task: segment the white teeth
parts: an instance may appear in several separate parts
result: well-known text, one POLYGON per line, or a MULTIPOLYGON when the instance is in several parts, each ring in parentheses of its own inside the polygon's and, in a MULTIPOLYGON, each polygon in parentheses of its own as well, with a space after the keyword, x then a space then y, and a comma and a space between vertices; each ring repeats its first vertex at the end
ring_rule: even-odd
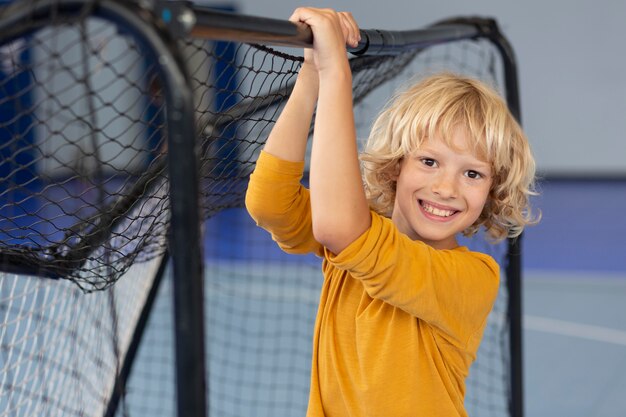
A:
POLYGON ((451 210, 445 210, 434 207, 424 203, 422 203, 422 208, 423 206, 424 210, 431 214, 441 217, 448 217, 455 213, 455 211, 451 210))

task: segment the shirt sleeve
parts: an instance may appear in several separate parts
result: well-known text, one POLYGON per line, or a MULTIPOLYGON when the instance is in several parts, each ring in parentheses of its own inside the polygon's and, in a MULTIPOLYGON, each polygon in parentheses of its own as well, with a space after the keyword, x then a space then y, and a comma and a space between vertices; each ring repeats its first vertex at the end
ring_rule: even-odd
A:
POLYGON ((383 301, 427 322, 444 333, 451 342, 460 347, 465 348, 474 334, 482 329, 498 293, 499 277, 499 266, 489 255, 470 251, 464 247, 448 250, 437 250, 419 241, 413 241, 397 229, 390 219, 372 212, 372 226, 339 254, 335 255, 326 250, 325 255, 328 261, 340 269, 349 271, 352 277, 360 280, 369 296, 383 301))
POLYGON ((322 252, 321 246, 314 238, 312 231, 311 211, 309 190, 300 183, 304 168, 304 162, 294 162, 283 160, 266 152, 262 151, 257 161, 255 169, 250 178, 245 201, 247 210, 258 226, 262 227, 269 232, 282 250, 289 253, 302 254, 313 252, 321 256, 322 252))

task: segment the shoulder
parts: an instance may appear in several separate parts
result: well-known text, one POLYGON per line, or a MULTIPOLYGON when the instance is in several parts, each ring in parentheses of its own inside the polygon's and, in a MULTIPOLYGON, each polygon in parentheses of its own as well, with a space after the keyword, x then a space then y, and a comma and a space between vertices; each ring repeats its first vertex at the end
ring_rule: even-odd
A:
POLYGON ((284 175, 292 175, 301 176, 305 165, 304 161, 288 161, 263 150, 262 150, 255 165, 255 174, 260 171, 274 174, 279 176, 284 175))
POLYGON ((493 257, 485 253, 471 250, 466 246, 459 246, 453 249, 436 249, 419 240, 413 240, 398 229, 391 219, 376 213, 372 211, 372 225, 369 231, 370 238, 381 240, 381 244, 396 248, 409 256, 413 253, 421 255, 427 254, 432 257, 448 264, 474 265, 485 268, 490 271, 495 275, 499 275, 499 266, 493 257))
POLYGON ((483 265, 491 270, 495 273, 499 273, 499 265, 494 258, 490 255, 482 252, 474 251, 469 250, 466 246, 461 246, 448 251, 444 251, 452 254, 456 257, 462 262, 471 263, 477 263, 483 265))

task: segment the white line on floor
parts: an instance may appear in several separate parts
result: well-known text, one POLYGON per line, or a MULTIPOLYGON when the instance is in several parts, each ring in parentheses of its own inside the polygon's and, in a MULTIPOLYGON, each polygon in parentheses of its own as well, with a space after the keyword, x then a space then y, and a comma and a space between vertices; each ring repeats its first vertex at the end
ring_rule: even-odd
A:
POLYGON ((619 330, 600 326, 583 324, 561 320, 542 317, 529 315, 524 315, 523 324, 524 329, 543 332, 565 336, 581 338, 589 340, 626 346, 626 331, 619 330))

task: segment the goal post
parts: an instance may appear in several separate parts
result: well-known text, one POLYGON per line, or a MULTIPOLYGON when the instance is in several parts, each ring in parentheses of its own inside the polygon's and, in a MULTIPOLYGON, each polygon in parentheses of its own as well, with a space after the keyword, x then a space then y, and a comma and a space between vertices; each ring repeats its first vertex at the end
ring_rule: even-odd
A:
MULTIPOLYGON (((312 328, 320 282, 319 261, 311 257, 285 257, 252 223, 242 207, 247 181, 268 134, 291 91, 303 60, 298 49, 312 44, 311 30, 288 21, 222 12, 188 2, 93 0, 22 0, 0 7, 0 109, 12 109, 0 114, 0 368, 0 416, 50 414, 123 416, 288 416, 304 414, 307 400, 312 328), (215 96, 228 98, 215 106, 215 96)), ((366 29, 358 46, 349 50, 359 147, 377 112, 399 87, 422 75, 444 70, 483 79, 503 94, 514 117, 521 120, 515 52, 492 18, 453 18, 411 31, 366 29)), ((480 235, 466 244, 492 254, 502 267, 502 286, 476 361, 470 371, 466 404, 471 415, 523 417, 521 299, 521 239, 490 247, 480 235)))
MULTIPOLYGON (((83 173, 74 168, 69 176, 89 183, 99 194, 96 202, 85 201, 84 194, 70 196, 94 207, 93 214, 85 218, 75 213, 78 228, 57 226, 52 219, 42 219, 51 224, 55 234, 61 233, 66 235, 59 243, 42 231, 43 244, 33 246, 28 243, 31 226, 14 228, 11 232, 17 243, 7 242, 2 249, 3 269, 26 274, 70 279, 87 291, 105 290, 127 272, 136 260, 140 259, 146 245, 146 258, 163 258, 167 251, 171 255, 174 273, 174 296, 178 409, 179 415, 205 416, 204 330, 203 319, 202 264, 198 186, 195 146, 195 128, 193 94, 173 37, 141 13, 137 6, 114 1, 64 0, 24 1, 14 2, 0 10, 0 44, 10 46, 15 40, 26 39, 25 43, 42 45, 41 59, 51 58, 53 62, 34 62, 32 72, 49 65, 58 65, 57 70, 75 78, 75 71, 82 71, 82 77, 75 79, 75 84, 85 88, 85 100, 89 107, 103 95, 103 89, 96 89, 97 69, 88 65, 95 59, 107 65, 105 53, 89 43, 105 32, 105 43, 118 36, 120 30, 134 54, 150 61, 152 72, 156 74, 164 101, 162 112, 166 121, 161 129, 167 150, 167 160, 156 150, 149 172, 155 175, 141 177, 133 170, 120 172, 139 185, 139 195, 134 195, 132 184, 109 195, 100 166, 112 167, 111 160, 103 160, 95 149, 86 150, 76 147, 82 155, 96 156, 96 172, 83 173), (73 42, 83 62, 74 61, 73 68, 62 62, 65 51, 52 50, 45 40, 36 35, 46 30, 61 43, 73 37, 65 47, 71 49, 73 42), (146 201, 163 192, 163 181, 167 177, 167 204, 157 204, 157 212, 134 214, 146 207, 146 201), (128 243, 128 226, 123 226, 121 231, 115 232, 115 227, 124 221, 142 223, 135 242, 128 243), (113 252, 105 250, 101 255, 98 248, 112 246, 115 239, 124 241, 124 246, 113 252), (85 236, 71 236, 74 230, 83 230, 92 227, 97 230, 85 236), (151 248, 142 233, 152 233, 158 249, 151 248), (152 222, 148 231, 141 229, 147 220, 152 222), (95 239, 95 244, 84 246, 82 242, 95 239)), ((73 109, 63 117, 78 117, 90 126, 83 135, 89 140, 96 128, 96 117, 108 110, 108 103, 99 108, 98 114, 78 115, 73 109)), ((47 95, 54 104, 61 104, 50 118, 39 122, 46 127, 57 120, 53 118, 70 105, 54 97, 54 92, 47 95)), ((102 127, 107 140, 120 138, 124 132, 113 138, 106 132, 120 116, 114 105, 117 114, 102 127)), ((53 132, 50 136, 60 136, 62 141, 74 146, 78 139, 69 138, 61 132, 53 132)), ((13 139, 21 133, 10 121, 2 128, 17 132, 13 139)), ((144 97, 149 94, 148 87, 133 85, 144 97)), ((119 375, 108 381, 103 381, 103 391, 114 381, 118 382, 119 375)), ((3 204, 8 202, 13 190, 7 190, 3 195, 3 204)), ((33 198, 49 198, 38 190, 33 198)), ((125 356, 114 346, 114 354, 125 356)), ((121 147, 120 153, 135 145, 121 147)), ((126 75, 119 70, 117 76, 121 78, 126 75)), ((93 148, 103 147, 92 141, 93 148)), ((59 95, 73 87, 58 91, 59 95)), ((6 399, 6 406, 10 407, 11 401, 6 399)), ((3 284, 10 280, 5 275, 3 284)), ((33 84, 41 82, 35 77, 33 84)), ((57 178, 44 178, 51 182, 57 178)))

